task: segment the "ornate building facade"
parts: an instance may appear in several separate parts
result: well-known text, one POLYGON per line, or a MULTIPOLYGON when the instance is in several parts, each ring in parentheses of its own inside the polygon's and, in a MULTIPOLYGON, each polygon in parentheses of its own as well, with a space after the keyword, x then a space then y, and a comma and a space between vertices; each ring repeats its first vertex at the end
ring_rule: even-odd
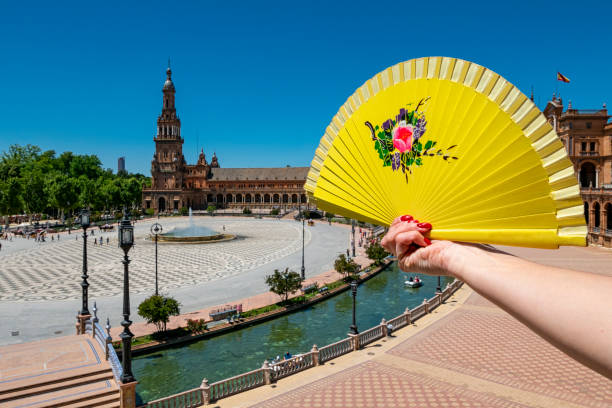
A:
POLYGON ((612 123, 605 104, 602 109, 594 110, 574 109, 570 101, 565 111, 561 97, 553 96, 552 100, 547 103, 544 113, 550 124, 554 127, 564 144, 572 162, 580 184, 584 204, 585 216, 589 229, 588 242, 612 248, 612 123))
POLYGON ((157 120, 157 132, 153 139, 155 143, 155 151, 151 165, 152 184, 150 188, 143 188, 143 208, 153 208, 156 213, 172 212, 188 206, 196 210, 204 210, 210 205, 214 205, 218 208, 269 208, 296 208, 307 205, 306 191, 303 189, 309 167, 259 168, 222 168, 215 153, 209 163, 202 149, 196 164, 190 165, 186 163, 182 150, 184 140, 181 133, 181 123, 176 111, 175 102, 175 87, 171 78, 172 72, 169 67, 166 72, 167 78, 163 86, 163 98, 162 111, 157 120))

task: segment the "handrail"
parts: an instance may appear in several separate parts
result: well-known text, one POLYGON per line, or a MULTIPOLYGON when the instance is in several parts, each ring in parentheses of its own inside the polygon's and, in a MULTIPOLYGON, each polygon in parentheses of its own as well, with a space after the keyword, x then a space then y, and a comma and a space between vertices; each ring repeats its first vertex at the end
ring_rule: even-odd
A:
POLYGON ((407 316, 406 314, 403 314, 391 319, 386 323, 390 324, 393 328, 393 330, 396 330, 405 326, 408 325, 408 321, 407 316))
POLYGON ((382 326, 378 325, 367 330, 359 334, 359 346, 361 347, 373 342, 374 341, 383 337, 384 336, 382 326))
POLYGON ((93 334, 95 338, 103 349, 107 348, 106 347, 106 337, 102 328, 97 321, 93 324, 94 328, 93 334))
POLYGON ((116 382, 120 384, 120 379, 123 373, 123 368, 119 361, 118 357, 111 342, 106 345, 108 352, 109 356, 108 360, 114 375, 116 382))
POLYGON ((312 354, 314 353, 309 352, 275 364, 270 364, 271 370, 272 379, 277 380, 314 366, 314 360, 312 354))
POLYGON ((415 320, 426 314, 426 304, 424 303, 412 309, 411 310, 411 316, 413 322, 415 320))
POLYGON ((265 379, 264 370, 260 368, 249 372, 245 373, 223 380, 214 383, 210 385, 210 399, 213 401, 243 392, 248 390, 265 384, 265 379))
POLYGON ((331 344, 323 347, 319 349, 319 362, 322 363, 330 360, 350 352, 353 350, 352 338, 346 338, 331 344))
POLYGON ((167 397, 162 398, 154 401, 149 402, 143 407, 150 408, 172 408, 176 407, 187 408, 195 408, 204 405, 204 401, 202 397, 202 391, 200 388, 196 388, 167 397))

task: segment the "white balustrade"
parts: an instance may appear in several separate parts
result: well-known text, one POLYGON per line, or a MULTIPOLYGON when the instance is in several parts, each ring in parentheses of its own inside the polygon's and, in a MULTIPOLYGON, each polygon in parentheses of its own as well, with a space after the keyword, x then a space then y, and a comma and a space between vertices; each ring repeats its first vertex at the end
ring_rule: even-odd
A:
POLYGON ((359 334, 359 346, 362 347, 374 341, 383 337, 383 333, 382 326, 378 325, 359 334))
POLYGON ((354 349, 353 348, 351 338, 347 338, 326 346, 319 349, 319 363, 325 362, 350 352, 354 349))
POLYGON ((278 363, 270 365, 271 371, 271 375, 273 380, 277 380, 314 366, 314 361, 311 352, 305 354, 297 356, 287 360, 282 361, 278 363))
POLYGON ((192 408, 204 405, 202 395, 202 391, 199 387, 195 389, 189 390, 184 392, 160 399, 148 403, 143 407, 150 408, 192 408))
POLYGON ((211 401, 214 401, 233 395, 264 385, 265 381, 264 376, 264 370, 260 369, 255 370, 242 374, 220 381, 214 383, 210 385, 210 395, 211 401))

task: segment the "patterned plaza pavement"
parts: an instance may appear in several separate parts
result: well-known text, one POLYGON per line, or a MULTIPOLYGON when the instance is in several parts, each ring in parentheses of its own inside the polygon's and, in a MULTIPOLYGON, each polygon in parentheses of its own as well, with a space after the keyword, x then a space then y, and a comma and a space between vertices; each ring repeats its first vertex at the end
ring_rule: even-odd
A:
MULTIPOLYGON (((160 243, 158 249, 158 265, 162 292, 179 287, 198 284, 240 273, 282 258, 301 249, 301 224, 264 220, 253 221, 225 219, 208 219, 204 225, 217 231, 222 231, 239 236, 235 240, 210 244, 174 244, 160 243)), ((82 233, 62 234, 59 241, 40 243, 29 240, 30 246, 18 251, 0 253, 2 268, 0 272, 0 301, 29 301, 79 299, 81 295, 80 277, 82 265, 82 233)), ((91 297, 113 296, 122 293, 122 287, 117 283, 122 271, 122 252, 117 243, 117 232, 102 233, 96 229, 93 236, 88 236, 88 268, 91 297), (101 238, 104 244, 94 244, 92 240, 101 238)), ((148 232, 148 222, 136 227, 136 244, 130 252, 130 293, 149 292, 155 288, 151 272, 155 269, 154 243, 146 239, 148 232)), ((186 224, 184 218, 180 221, 162 221, 168 229, 186 224)), ((309 243, 311 236, 310 229, 306 229, 305 244, 309 243)))
MULTIPOLYGON (((182 304, 181 313, 188 313, 233 302, 267 292, 264 278, 276 269, 290 268, 299 272, 301 266, 302 224, 293 220, 216 217, 194 217, 195 223, 220 232, 237 235, 237 240, 205 244, 158 244, 159 292, 175 297, 182 304)), ((74 334, 74 317, 81 308, 82 232, 76 233, 62 233, 59 240, 36 243, 32 240, 16 238, 11 242, 4 241, 0 255, 0 320, 6 322, 0 331, 0 345, 11 344, 74 334)), ((121 320, 123 281, 122 251, 117 247, 117 231, 105 233, 95 230, 95 235, 88 238, 89 310, 97 302, 99 317, 105 323, 107 315, 113 327, 118 327, 121 320), (98 245, 93 245, 93 237, 98 239, 98 245)), ((137 222, 135 226, 136 243, 130 252, 130 275, 131 319, 135 322, 143 321, 137 314, 137 306, 146 297, 154 293, 155 281, 154 243, 146 239, 152 222, 159 221, 166 231, 189 224, 187 217, 173 217, 137 222)), ((333 262, 337 254, 347 249, 349 241, 349 228, 317 222, 313 227, 306 226, 304 238, 306 277, 311 278, 333 269, 333 262)))
MULTIPOLYGON (((365 407, 387 408, 396 407, 593 407, 597 408, 612 407, 612 381, 579 364, 536 335, 512 317, 465 286, 445 304, 412 325, 396 332, 394 336, 378 341, 357 352, 350 353, 316 368, 283 379, 274 384, 218 401, 215 406, 221 408, 232 407, 283 408, 314 407, 334 408, 365 407)), ((570 263, 578 269, 588 270, 589 258, 594 260, 593 271, 612 276, 612 255, 609 251, 592 248, 564 248, 558 251, 511 249, 514 254, 547 264, 570 263)))

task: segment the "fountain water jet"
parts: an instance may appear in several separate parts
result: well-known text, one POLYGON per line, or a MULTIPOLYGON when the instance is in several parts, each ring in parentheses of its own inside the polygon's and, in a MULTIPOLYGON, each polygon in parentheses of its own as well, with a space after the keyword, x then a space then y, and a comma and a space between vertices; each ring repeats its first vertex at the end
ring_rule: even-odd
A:
POLYGON ((203 243, 223 241, 229 240, 236 237, 233 235, 219 233, 209 228, 195 225, 193 219, 193 215, 191 207, 189 209, 189 225, 186 227, 175 228, 167 233, 161 234, 159 236, 159 241, 162 242, 197 243, 203 243))

